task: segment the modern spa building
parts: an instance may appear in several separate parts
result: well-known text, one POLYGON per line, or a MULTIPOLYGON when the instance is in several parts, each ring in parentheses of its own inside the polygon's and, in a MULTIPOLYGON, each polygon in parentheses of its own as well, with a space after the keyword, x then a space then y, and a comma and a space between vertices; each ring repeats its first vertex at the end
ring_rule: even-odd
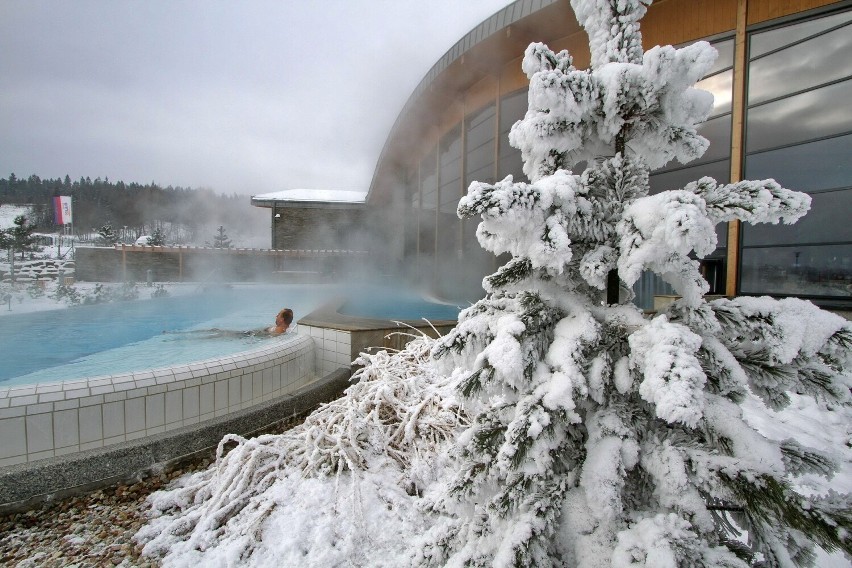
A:
MULTIPOLYGON (((656 0, 641 23, 646 48, 659 44, 679 45, 702 39, 712 42, 719 52, 717 63, 699 85, 715 94, 713 113, 699 131, 712 143, 703 158, 683 166, 675 162, 651 174, 652 192, 678 188, 707 174, 722 182, 773 177, 785 187, 809 193, 813 199, 811 212, 795 226, 744 225, 734 222, 719 228, 719 247, 703 264, 713 293, 804 297, 823 305, 850 309, 852 292, 852 0, 656 0)), ((385 142, 365 202, 367 214, 379 213, 373 226, 382 236, 382 254, 407 266, 408 275, 440 295, 458 297, 458 291, 478 289, 481 277, 494 269, 497 261, 479 247, 474 234, 476 222, 458 220, 455 207, 472 181, 494 182, 510 174, 524 181, 520 152, 509 146, 507 136, 512 124, 524 116, 527 105, 527 80, 521 70, 521 58, 528 43, 541 40, 555 51, 567 48, 579 68, 589 62, 587 36, 580 27, 567 0, 518 0, 487 19, 456 43, 427 73, 403 108, 385 142)), ((637 303, 648 307, 654 294, 669 293, 664 283, 650 275, 637 284, 637 303)))

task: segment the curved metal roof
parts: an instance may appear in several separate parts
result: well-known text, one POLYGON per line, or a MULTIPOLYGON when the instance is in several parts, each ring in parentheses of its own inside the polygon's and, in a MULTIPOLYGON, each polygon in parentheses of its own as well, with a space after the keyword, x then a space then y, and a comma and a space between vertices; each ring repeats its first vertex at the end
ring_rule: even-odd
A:
POLYGON ((423 93, 432 85, 433 81, 453 63, 458 60, 475 46, 495 34, 508 28, 513 24, 552 4, 560 3, 560 0, 516 0, 515 2, 498 11, 478 25, 451 47, 432 67, 426 74, 409 97, 398 115, 389 133, 376 164, 370 190, 372 191, 378 171, 387 154, 390 144, 404 119, 415 105, 423 93))
POLYGON ((433 65, 415 89, 401 111, 400 116, 404 115, 410 106, 441 72, 473 47, 488 37, 524 18, 559 0, 516 0, 515 2, 500 10, 478 25, 455 44, 433 65))

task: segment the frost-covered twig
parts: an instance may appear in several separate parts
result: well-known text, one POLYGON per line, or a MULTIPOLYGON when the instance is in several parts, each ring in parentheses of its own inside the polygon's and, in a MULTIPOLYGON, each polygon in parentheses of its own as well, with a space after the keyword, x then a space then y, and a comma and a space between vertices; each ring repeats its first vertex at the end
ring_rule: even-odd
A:
POLYGON ((455 401, 453 379, 435 373, 429 355, 435 341, 424 334, 414 339, 400 352, 362 353, 355 363, 364 366, 352 376, 359 381, 349 387, 341 398, 323 406, 312 414, 300 425, 280 435, 265 435, 250 439, 234 435, 225 436, 218 446, 216 463, 208 469, 183 478, 175 488, 155 493, 150 499, 155 519, 136 536, 145 543, 145 555, 164 556, 176 542, 200 551, 213 546, 227 534, 244 555, 249 553, 254 539, 244 537, 256 533, 276 505, 263 494, 278 482, 294 474, 302 478, 338 476, 347 471, 365 471, 374 463, 393 463, 400 473, 399 484, 411 494, 420 491, 417 475, 407 470, 417 456, 433 454, 465 424, 464 414, 455 401), (233 444, 237 446, 226 453, 225 448, 233 444))

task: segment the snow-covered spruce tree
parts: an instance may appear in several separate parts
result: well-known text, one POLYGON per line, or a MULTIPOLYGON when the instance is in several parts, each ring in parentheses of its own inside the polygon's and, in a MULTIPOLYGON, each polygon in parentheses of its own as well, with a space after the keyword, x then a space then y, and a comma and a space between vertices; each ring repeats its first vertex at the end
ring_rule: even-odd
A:
POLYGON ((157 227, 152 234, 148 239, 147 244, 150 246, 165 246, 166 242, 165 234, 161 228, 157 227))
POLYGON ((111 246, 118 242, 119 238, 118 234, 110 223, 106 223, 100 228, 97 231, 99 239, 107 246, 111 246))
POLYGON ((745 421, 740 404, 751 391, 773 408, 783 407, 790 392, 814 396, 828 410, 849 404, 852 328, 842 319, 796 299, 745 298, 704 301, 708 288, 691 253, 699 258, 716 248, 715 224, 736 219, 752 223, 793 223, 808 210, 811 199, 768 180, 722 184, 705 177, 684 187, 648 196, 648 172, 674 159, 684 163, 701 156, 709 143, 695 132, 712 107, 712 95, 693 87, 717 56, 706 41, 682 48, 656 47, 643 53, 639 23, 650 0, 571 0, 576 16, 590 37, 591 69, 576 70, 569 55, 536 43, 527 48, 522 66, 530 81, 528 113, 511 129, 510 142, 522 152, 529 184, 506 179, 495 184, 473 183, 458 208, 461 218, 482 217, 477 236, 487 251, 512 254, 511 261, 483 281, 488 296, 461 313, 457 328, 438 342, 433 355, 465 373, 459 387, 472 422, 454 444, 458 471, 447 485, 427 493, 428 508, 440 517, 414 554, 416 564, 445 566, 802 566, 811 563, 814 542, 827 550, 851 551, 852 508, 847 495, 802 496, 791 485, 792 478, 806 471, 831 476, 832 458, 791 440, 778 443, 764 438, 745 421), (607 302, 607 286, 629 288, 645 269, 656 272, 683 296, 665 312, 649 319, 625 300, 607 302), (748 532, 746 545, 731 520, 748 532), (570 168, 587 163, 579 176, 570 168))
POLYGON ((221 224, 214 235, 212 246, 214 248, 232 248, 233 245, 231 240, 228 236, 224 228, 221 224))
POLYGON ((36 238, 34 234, 36 227, 34 224, 30 223, 27 217, 23 215, 19 215, 14 218, 12 227, 7 231, 11 239, 11 245, 10 252, 12 256, 16 252, 20 252, 21 256, 21 260, 24 260, 25 253, 32 252, 37 252, 42 249, 36 243, 36 238))

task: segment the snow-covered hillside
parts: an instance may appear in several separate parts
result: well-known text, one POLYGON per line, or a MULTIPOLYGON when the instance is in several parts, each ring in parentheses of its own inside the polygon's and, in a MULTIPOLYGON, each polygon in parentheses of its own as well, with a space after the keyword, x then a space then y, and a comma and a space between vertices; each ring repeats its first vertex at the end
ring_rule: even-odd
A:
POLYGON ((0 204, 0 229, 7 229, 13 226, 14 219, 20 215, 26 216, 30 214, 31 210, 30 206, 24 205, 0 204))

